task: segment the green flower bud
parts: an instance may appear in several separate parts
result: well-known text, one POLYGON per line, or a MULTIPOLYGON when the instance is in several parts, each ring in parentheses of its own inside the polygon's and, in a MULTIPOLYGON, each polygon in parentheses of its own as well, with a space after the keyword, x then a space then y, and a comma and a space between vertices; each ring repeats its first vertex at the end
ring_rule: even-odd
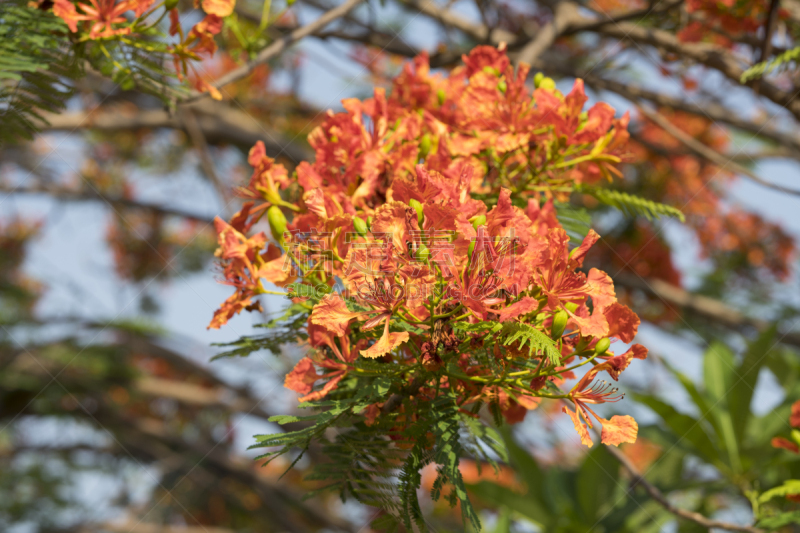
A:
POLYGON ((471 240, 469 244, 468 253, 468 257, 471 259, 476 245, 476 240, 471 240))
POLYGON ((423 206, 420 202, 415 199, 411 199, 409 202, 410 206, 416 210, 419 227, 422 228, 423 224, 424 217, 423 206))
POLYGON ((368 229, 371 229, 371 226, 373 221, 373 217, 371 216, 370 215, 367 219, 367 225, 368 229))
POLYGON ((283 235, 286 230, 287 225, 287 221, 285 216, 279 207, 273 204, 267 211, 267 217, 273 237, 275 238, 278 243, 283 243, 283 235))
POLYGON ((486 216, 484 215, 478 215, 469 220, 472 224, 474 229, 477 231, 478 226, 485 225, 486 223, 486 216))
POLYGON ((569 317, 568 313, 564 310, 560 310, 554 315, 551 330, 551 338, 558 339, 562 336, 567 324, 569 317))
POLYGON ((542 72, 537 72, 534 77, 534 84, 536 88, 538 88, 544 78, 544 76, 542 72))
POLYGON ((446 99, 446 94, 443 89, 439 89, 437 92, 437 96, 438 102, 440 106, 443 105, 443 104, 446 99))
POLYGON ((366 236, 367 232, 367 226, 366 222, 362 219, 358 217, 354 217, 353 222, 355 230, 362 236, 366 236))
POLYGON ((430 255, 430 252, 428 248, 423 244, 421 244, 417 251, 417 252, 416 256, 418 260, 423 262, 427 262, 430 255))
POLYGON ((430 135, 426 133, 422 138, 420 142, 419 148, 419 152, 418 157, 421 158, 425 158, 430 153, 431 145, 431 139, 430 135))
POLYGON ((569 312, 574 313, 576 312, 578 308, 578 304, 577 304, 573 302, 566 302, 565 301, 564 306, 569 312))
POLYGON ((552 78, 546 77, 544 78, 543 78, 538 88, 539 88, 551 91, 556 89, 555 81, 552 78))
POLYGON ((503 80, 502 80, 498 83, 497 87, 500 92, 505 94, 507 90, 507 85, 505 81, 503 80))
POLYGON ((165 0, 164 6, 166 10, 171 10, 177 7, 179 0, 165 0))
POLYGON ((601 355, 605 353, 609 348, 611 343, 609 338, 604 338, 599 340, 595 346, 595 354, 601 355))

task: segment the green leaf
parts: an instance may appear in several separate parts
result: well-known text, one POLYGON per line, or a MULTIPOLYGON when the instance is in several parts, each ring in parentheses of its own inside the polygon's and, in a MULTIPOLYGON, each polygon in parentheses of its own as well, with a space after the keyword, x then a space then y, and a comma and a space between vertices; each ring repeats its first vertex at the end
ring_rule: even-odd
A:
POLYGON ((733 354, 724 344, 715 341, 704 354, 703 369, 703 376, 705 388, 713 404, 718 404, 727 405, 727 399, 732 387, 735 366, 733 354))
POLYGON ((630 216, 643 216, 649 220, 658 219, 662 216, 667 216, 677 218, 682 222, 685 222, 685 218, 682 212, 678 208, 629 194, 621 191, 604 188, 598 188, 583 186, 575 190, 588 194, 592 196, 602 203, 616 208, 630 216))
POLYGON ((459 331, 465 332, 494 334, 497 341, 506 346, 519 342, 519 348, 524 349, 527 345, 530 355, 541 352, 546 355, 551 364, 558 364, 561 358, 561 354, 554 340, 538 329, 525 323, 511 322, 500 323, 492 321, 486 321, 473 324, 455 322, 452 327, 459 331))
POLYGON ((758 498, 758 502, 761 504, 765 503, 776 497, 796 494, 800 494, 800 480, 793 480, 786 480, 782 485, 768 490, 761 494, 758 498))
POLYGON ((763 518, 758 521, 757 526, 763 528, 770 530, 775 530, 790 524, 800 524, 800 510, 798 511, 794 511, 782 513, 777 515, 763 518))
POLYGON ((739 444, 743 442, 747 426, 751 416, 751 403, 754 391, 760 371, 767 359, 769 351, 775 344, 774 340, 776 329, 772 327, 761 334, 757 340, 750 344, 741 363, 736 369, 733 383, 728 398, 729 409, 732 419, 734 433, 739 444))
POLYGON ((659 415, 664 422, 675 435, 679 442, 686 441, 691 444, 697 454, 711 464, 719 464, 718 455, 719 451, 704 429, 700 421, 688 415, 680 413, 671 406, 653 397, 639 394, 634 394, 635 400, 647 406, 659 415))
POLYGON ((577 500, 587 523, 594 523, 599 517, 604 508, 610 501, 614 495, 618 486, 619 471, 620 467, 619 463, 604 446, 597 446, 587 455, 578 472, 576 482, 577 500))
POLYGON ((727 452, 729 466, 738 473, 742 468, 738 444, 733 425, 733 421, 728 406, 728 402, 733 390, 735 365, 733 353, 722 343, 714 342, 705 353, 703 365, 703 377, 706 391, 711 402, 712 414, 717 420, 718 435, 722 444, 721 448, 727 452))
POLYGON ((569 204, 557 202, 555 205, 557 218, 569 237, 572 243, 577 244, 581 243, 590 230, 592 221, 591 216, 586 209, 575 207, 569 204))
POLYGON ((777 68, 784 67, 789 64, 797 61, 800 56, 800 47, 796 47, 770 59, 770 60, 758 63, 752 66, 741 75, 740 82, 744 84, 761 77, 771 72, 777 68))

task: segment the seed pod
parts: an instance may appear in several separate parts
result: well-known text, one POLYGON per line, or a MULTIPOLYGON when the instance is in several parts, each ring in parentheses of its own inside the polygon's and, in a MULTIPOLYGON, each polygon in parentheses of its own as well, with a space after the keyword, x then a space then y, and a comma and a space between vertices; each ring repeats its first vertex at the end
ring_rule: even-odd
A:
POLYGON ((418 224, 422 229, 424 217, 423 206, 420 202, 412 198, 409 202, 410 206, 414 208, 417 214, 418 224))
POLYGON ((425 158, 430 153, 431 145, 431 139, 430 134, 426 134, 422 138, 420 142, 419 148, 419 152, 418 157, 421 158, 425 158))
POLYGON ((555 339, 559 339, 562 335, 566 327, 569 317, 566 311, 560 310, 554 315, 551 330, 551 338, 555 339))
POLYGON ((478 226, 485 225, 486 223, 486 216, 484 215, 479 215, 470 219, 474 229, 477 231, 478 226))
POLYGON ((273 204, 267 211, 267 218, 270 226, 271 232, 276 241, 281 244, 283 243, 283 235, 286 230, 287 225, 287 221, 285 216, 279 207, 273 204))
POLYGON ((611 343, 609 338, 604 338, 599 340, 595 346, 595 354, 601 355, 605 353, 609 348, 611 343))
POLYGON ((367 226, 366 222, 362 219, 358 217, 354 217, 353 222, 355 230, 358 234, 362 236, 366 236, 367 232, 367 226))

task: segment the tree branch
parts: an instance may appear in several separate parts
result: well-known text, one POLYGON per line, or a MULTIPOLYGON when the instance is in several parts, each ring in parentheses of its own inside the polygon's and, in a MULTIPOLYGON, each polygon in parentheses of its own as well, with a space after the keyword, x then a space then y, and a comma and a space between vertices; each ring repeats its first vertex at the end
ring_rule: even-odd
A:
MULTIPOLYGON (((760 332, 767 330, 771 324, 764 320, 749 317, 727 305, 723 302, 709 297, 692 293, 682 288, 655 278, 643 279, 627 275, 619 275, 614 278, 615 284, 635 290, 640 290, 657 298, 667 304, 690 312, 726 327, 740 331, 745 327, 751 327, 760 332)), ((790 332, 781 336, 780 342, 800 348, 800 334, 790 332)))
MULTIPOLYGON (((218 103, 204 102, 192 106, 200 130, 208 142, 217 143, 230 143, 248 149, 259 140, 263 142, 269 154, 275 157, 283 155, 296 164, 309 158, 311 154, 310 150, 296 144, 277 133, 265 129, 257 120, 243 112, 218 103)), ((111 132, 138 129, 168 128, 186 130, 186 126, 177 116, 171 115, 163 110, 138 110, 135 114, 127 115, 114 110, 103 110, 88 112, 71 112, 59 114, 46 114, 45 117, 50 124, 43 127, 43 131, 65 131, 72 132, 79 129, 88 129, 111 132)))
POLYGON ((678 517, 695 523, 710 530, 715 528, 748 533, 764 533, 764 531, 753 526, 742 526, 727 522, 710 519, 698 513, 679 508, 672 504, 663 494, 659 489, 647 481, 631 462, 624 453, 614 446, 606 446, 606 448, 620 463, 632 478, 634 485, 638 484, 642 486, 651 498, 661 505, 665 510, 678 517))
POLYGON ((800 196, 800 191, 787 188, 767 181, 748 169, 734 162, 722 154, 698 141, 675 126, 661 114, 652 111, 640 105, 639 111, 645 116, 678 140, 697 155, 720 167, 745 176, 763 186, 788 194, 800 196))
POLYGON ((142 209, 169 216, 175 216, 212 225, 213 221, 211 217, 200 215, 177 209, 165 207, 157 204, 143 202, 128 198, 106 195, 93 190, 75 190, 62 187, 57 187, 45 185, 38 185, 18 187, 0 183, 0 193, 8 194, 29 195, 44 194, 68 201, 102 201, 115 206, 142 209))
MULTIPOLYGON (((229 72, 220 78, 213 84, 215 88, 219 89, 228 84, 247 77, 259 64, 265 63, 285 50, 290 46, 303 38, 312 34, 322 29, 330 23, 344 16, 360 4, 364 0, 347 0, 342 4, 328 11, 312 22, 293 31, 287 35, 275 41, 259 52, 255 58, 244 65, 229 72)), ((185 104, 208 97, 208 92, 194 94, 178 102, 180 104, 185 104)))

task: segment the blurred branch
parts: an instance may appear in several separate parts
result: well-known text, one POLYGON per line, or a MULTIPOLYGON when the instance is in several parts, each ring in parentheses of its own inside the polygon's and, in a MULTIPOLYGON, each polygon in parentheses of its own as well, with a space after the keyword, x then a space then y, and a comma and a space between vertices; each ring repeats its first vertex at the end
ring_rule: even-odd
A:
POLYGON ((640 105, 638 110, 645 116, 683 144, 697 155, 720 167, 745 176, 763 186, 788 194, 800 196, 800 191, 787 188, 767 181, 748 169, 736 163, 722 154, 700 142, 674 125, 665 117, 659 113, 650 110, 640 105))
POLYGON ((220 180, 208 151, 208 146, 202 130, 192 109, 187 106, 180 107, 180 115, 185 126, 187 132, 199 156, 202 168, 207 177, 211 182, 220 198, 223 205, 222 213, 227 212, 227 207, 230 201, 230 192, 231 188, 227 186, 220 180))
MULTIPOLYGON (((642 291, 658 298, 666 304, 680 308, 727 327, 740 331, 744 327, 751 327, 760 332, 767 330, 771 325, 767 321, 749 317, 718 300, 705 296, 692 293, 686 290, 656 278, 643 279, 627 275, 620 275, 614 278, 615 284, 629 288, 642 291)), ((800 347, 800 334, 790 332, 779 336, 779 341, 793 346, 800 347)))
POLYGON ((627 457, 624 453, 614 446, 606 446, 606 448, 620 463, 632 478, 633 483, 631 489, 637 484, 642 486, 651 498, 661 505, 665 510, 678 517, 695 523, 707 529, 720 529, 750 533, 765 533, 761 529, 751 526, 741 526, 736 524, 710 519, 698 513, 679 508, 672 504, 662 492, 656 487, 648 482, 627 457))
MULTIPOLYGON (((274 157, 284 155, 294 163, 309 159, 310 150, 284 138, 279 134, 266 130, 259 121, 242 111, 218 103, 205 102, 191 106, 200 130, 207 141, 217 143, 232 143, 248 149, 259 140, 265 143, 268 153, 274 157)), ((101 131, 119 131, 139 129, 169 128, 185 130, 186 126, 178 117, 163 110, 138 110, 132 114, 128 115, 115 110, 87 112, 70 112, 59 114, 49 114, 45 116, 50 125, 44 127, 44 131, 64 131, 73 132, 80 129, 89 129, 101 131)))
POLYGON ((657 92, 632 85, 596 76, 589 73, 581 73, 569 69, 557 68, 559 74, 583 78, 587 84, 596 89, 605 90, 618 94, 632 102, 643 99, 651 102, 661 107, 666 107, 680 111, 706 117, 715 122, 722 123, 773 141, 799 154, 792 157, 800 157, 800 137, 792 133, 779 131, 769 126, 767 121, 756 122, 740 118, 729 109, 713 102, 704 102, 700 104, 695 104, 657 92))
POLYGON ((20 195, 43 194, 67 201, 102 201, 114 206, 119 206, 146 210, 169 216, 175 216, 208 224, 214 223, 212 218, 192 213, 178 209, 165 207, 160 205, 117 196, 106 195, 93 190, 78 190, 49 185, 32 185, 17 187, 0 183, 0 193, 20 195))
MULTIPOLYGON (((309 24, 296 29, 287 35, 275 41, 259 52, 253 60, 240 67, 233 70, 224 75, 213 84, 217 89, 246 77, 260 64, 265 63, 282 52, 296 42, 322 29, 332 22, 344 16, 361 3, 364 0, 348 0, 342 4, 328 11, 309 24)), ((179 102, 183 104, 202 99, 210 95, 206 92, 195 94, 179 102)))
POLYGON ((118 524, 108 523, 104 524, 97 529, 114 533, 235 533, 230 529, 203 525, 201 526, 174 526, 141 522, 130 521, 118 524))

